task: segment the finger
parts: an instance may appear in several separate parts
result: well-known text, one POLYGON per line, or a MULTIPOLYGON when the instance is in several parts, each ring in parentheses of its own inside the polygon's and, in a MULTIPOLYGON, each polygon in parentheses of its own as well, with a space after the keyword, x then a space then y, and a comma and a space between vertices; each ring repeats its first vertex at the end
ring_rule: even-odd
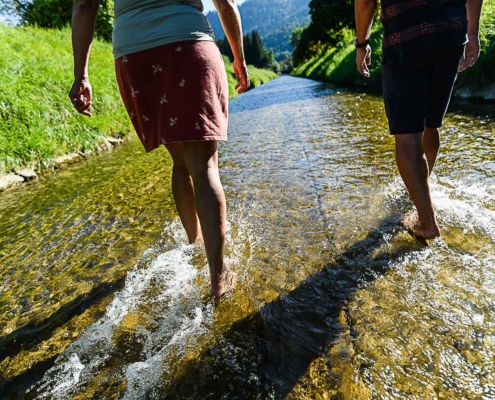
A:
POLYGON ((87 101, 86 99, 83 101, 78 101, 73 105, 77 108, 75 109, 80 109, 90 107, 91 105, 91 101, 87 101))
POLYGON ((237 89, 239 94, 245 92, 246 88, 246 83, 245 79, 241 79, 238 85, 237 89))
POLYGON ((84 112, 80 112, 81 114, 89 117, 93 117, 92 116, 91 112, 87 111, 82 111, 84 112))
POLYGON ((369 75, 369 71, 367 67, 363 67, 362 70, 362 75, 365 77, 369 77, 370 73, 369 75))
POLYGON ((459 70, 462 71, 466 69, 474 64, 474 58, 472 57, 465 57, 462 61, 459 70))
POLYGON ((466 59, 464 55, 460 63, 458 68, 458 72, 462 72, 465 68, 465 65, 466 59))
POLYGON ((89 111, 90 107, 89 105, 83 105, 79 107, 76 107, 77 112, 82 113, 86 111, 89 111))
POLYGON ((85 99, 87 98, 77 98, 73 100, 73 104, 76 108, 86 104, 89 102, 85 99))
POLYGON ((246 79, 244 80, 244 84, 242 88, 242 91, 245 92, 247 91, 250 85, 249 81, 250 80, 246 79))
POLYGON ((366 67, 366 63, 363 59, 363 62, 358 66, 358 70, 361 75, 365 77, 367 77, 369 76, 369 72, 367 66, 366 67))

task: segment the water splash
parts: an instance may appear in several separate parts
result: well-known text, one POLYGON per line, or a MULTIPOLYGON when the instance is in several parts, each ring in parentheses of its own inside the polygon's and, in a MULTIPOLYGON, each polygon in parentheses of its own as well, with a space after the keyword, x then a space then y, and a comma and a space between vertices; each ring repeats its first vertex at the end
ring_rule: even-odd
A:
MULTIPOLYGON (((194 246, 179 242, 169 246, 174 248, 163 252, 160 247, 148 250, 127 276, 124 289, 117 293, 108 307, 103 318, 85 330, 77 341, 70 345, 35 389, 41 398, 67 398, 84 384, 88 383, 103 369, 108 368, 107 362, 109 357, 123 353, 120 358, 125 365, 125 359, 133 350, 140 349, 134 357, 145 360, 132 363, 124 369, 129 385, 126 398, 133 398, 139 380, 140 393, 164 373, 160 370, 162 362, 171 349, 185 344, 186 340, 202 333, 201 326, 205 319, 211 318, 212 310, 211 304, 201 304, 200 290, 195 281, 198 275, 198 268, 191 263, 196 251, 194 246)), ((177 241, 178 223, 173 223, 166 230, 171 233, 172 242, 177 241)))
MULTIPOLYGON (((90 390, 98 394, 95 381, 104 372, 111 385, 121 384, 120 391, 124 399, 146 398, 181 366, 182 358, 189 352, 197 352, 200 347, 198 340, 212 330, 214 305, 212 300, 205 294, 209 292, 209 273, 203 249, 186 243, 186 237, 178 220, 166 226, 159 245, 147 250, 127 275, 124 288, 115 295, 102 318, 84 331, 77 340, 68 347, 39 383, 32 387, 28 392, 35 393, 42 399, 46 398, 65 399, 81 391, 90 390)), ((249 247, 255 245, 256 241, 250 231, 249 224, 245 223, 228 224, 227 235, 228 247, 226 261, 235 270, 241 265, 248 265, 250 255, 249 247)), ((242 221, 244 217, 241 209, 237 208, 231 215, 242 221)), ((238 271, 241 279, 245 278, 245 268, 238 271)))

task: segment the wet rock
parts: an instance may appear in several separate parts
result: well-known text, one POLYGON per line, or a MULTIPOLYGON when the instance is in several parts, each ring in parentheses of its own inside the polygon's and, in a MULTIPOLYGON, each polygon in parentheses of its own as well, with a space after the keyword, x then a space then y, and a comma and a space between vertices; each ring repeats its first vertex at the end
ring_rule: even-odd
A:
POLYGON ((38 177, 38 176, 34 170, 30 169, 22 169, 24 170, 19 170, 15 172, 18 176, 22 177, 25 181, 28 181, 39 178, 38 177))
POLYGON ((98 148, 100 152, 109 151, 113 149, 113 146, 108 139, 109 138, 103 138, 99 141, 98 148))
POLYGON ((124 143, 124 141, 125 140, 112 137, 106 137, 106 139, 111 145, 116 146, 120 144, 124 143))
POLYGON ((54 161, 56 169, 65 166, 70 165, 80 160, 82 157, 80 154, 76 153, 66 155, 56 158, 54 161))
POLYGON ((18 175, 14 174, 7 174, 7 175, 0 177, 0 191, 2 191, 22 182, 24 182, 24 178, 18 175))
POLYGON ((112 339, 116 350, 124 357, 128 360, 138 361, 142 361, 142 356, 141 354, 147 338, 146 329, 148 322, 148 318, 142 313, 135 311, 127 314, 112 334, 112 339))

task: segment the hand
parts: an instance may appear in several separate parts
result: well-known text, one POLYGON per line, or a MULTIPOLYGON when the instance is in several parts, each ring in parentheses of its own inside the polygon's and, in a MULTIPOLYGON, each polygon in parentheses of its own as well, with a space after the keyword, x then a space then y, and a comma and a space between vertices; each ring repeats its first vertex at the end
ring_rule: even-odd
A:
POLYGON ((245 61, 234 60, 233 66, 236 79, 239 81, 235 87, 239 94, 240 94, 246 91, 250 86, 250 80, 249 71, 246 65, 245 61))
POLYGON ((468 35, 468 42, 465 49, 464 55, 459 66, 458 71, 460 72, 471 66, 475 64, 479 57, 480 53, 480 41, 478 35, 468 35))
POLYGON ((76 109, 80 114, 91 117, 91 108, 92 88, 87 78, 80 79, 76 79, 73 84, 68 96, 76 109))
POLYGON ((356 60, 357 68, 360 74, 368 78, 370 77, 370 74, 369 67, 371 63, 371 59, 372 51, 370 45, 365 46, 367 47, 357 49, 357 55, 356 60))

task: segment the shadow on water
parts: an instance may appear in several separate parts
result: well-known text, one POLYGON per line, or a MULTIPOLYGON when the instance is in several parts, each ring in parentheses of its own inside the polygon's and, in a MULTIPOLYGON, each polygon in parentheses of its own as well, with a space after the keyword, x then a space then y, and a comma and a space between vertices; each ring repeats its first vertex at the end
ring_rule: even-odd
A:
POLYGON ((310 277, 289 294, 264 305, 259 311, 237 322, 213 345, 184 367, 180 376, 168 382, 165 387, 153 389, 148 397, 170 399, 187 398, 218 399, 285 398, 306 373, 312 361, 328 353, 332 346, 341 341, 340 336, 350 327, 350 335, 353 336, 352 323, 346 309, 355 292, 365 287, 371 282, 387 273, 392 262, 412 251, 417 251, 420 245, 400 249, 391 253, 382 248, 390 237, 402 230, 398 215, 385 219, 362 240, 355 243, 316 274, 310 277), (342 312, 345 316, 347 328, 341 322, 342 312))
MULTIPOLYGON (((95 287, 90 293, 86 293, 65 304, 54 313, 44 320, 36 324, 32 323, 24 326, 4 337, 0 339, 0 362, 6 358, 14 356, 22 351, 29 351, 44 341, 50 338, 55 330, 69 321, 76 316, 81 314, 107 297, 124 287, 125 280, 125 276, 114 282, 104 282, 95 287)), ((58 354, 47 359, 36 363, 23 373, 10 380, 6 380, 0 377, 0 392, 7 398, 16 398, 11 396, 15 393, 21 393, 32 384, 41 379, 45 372, 53 366, 58 354)))

